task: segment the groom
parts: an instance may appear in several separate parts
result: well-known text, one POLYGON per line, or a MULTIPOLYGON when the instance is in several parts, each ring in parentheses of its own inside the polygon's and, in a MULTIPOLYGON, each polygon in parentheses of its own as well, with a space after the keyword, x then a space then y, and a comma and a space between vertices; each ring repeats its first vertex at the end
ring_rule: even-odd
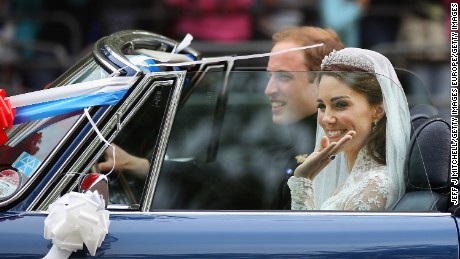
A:
POLYGON ((308 26, 303 26, 289 29, 275 33, 272 38, 274 44, 272 52, 315 44, 323 42, 322 46, 311 49, 292 51, 270 57, 268 62, 267 71, 272 74, 265 90, 265 95, 269 98, 272 108, 272 119, 275 124, 281 124, 287 127, 292 141, 284 147, 276 147, 278 151, 266 152, 273 154, 271 161, 277 161, 276 164, 268 165, 269 174, 276 179, 270 182, 280 183, 278 193, 266 193, 273 201, 271 209, 290 209, 290 194, 286 181, 298 165, 304 155, 308 155, 314 150, 317 118, 317 101, 318 87, 316 83, 317 73, 307 73, 311 71, 320 71, 323 58, 334 50, 339 50, 345 47, 334 30, 308 26))

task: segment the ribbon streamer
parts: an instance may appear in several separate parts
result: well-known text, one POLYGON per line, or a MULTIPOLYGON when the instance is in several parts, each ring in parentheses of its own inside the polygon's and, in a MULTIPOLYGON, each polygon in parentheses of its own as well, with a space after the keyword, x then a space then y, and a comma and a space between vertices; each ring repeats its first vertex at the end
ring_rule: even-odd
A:
POLYGON ((114 171, 116 162, 116 157, 115 146, 109 143, 104 137, 97 127, 97 126, 93 120, 92 119, 89 113, 87 108, 85 108, 84 111, 85 114, 92 127, 95 131, 97 135, 100 139, 102 141, 106 144, 106 148, 108 146, 112 147, 112 154, 113 164, 111 170, 105 175, 108 176, 114 171))
POLYGON ((7 98, 10 102, 12 107, 16 109, 16 115, 13 124, 21 123, 75 111, 83 108, 98 105, 112 105, 117 103, 124 95, 127 91, 136 81, 138 77, 111 77, 87 82, 79 83, 48 89, 12 96, 7 98))
POLYGON ((6 143, 7 141, 7 136, 4 130, 6 129, 10 129, 12 127, 14 118, 15 116, 15 109, 13 109, 8 99, 5 99, 6 94, 4 90, 0 88, 0 145, 6 143))
MULTIPOLYGON (((237 60, 242 60, 258 58, 273 56, 281 54, 292 51, 303 50, 311 48, 319 47, 325 45, 322 43, 315 44, 306 46, 291 48, 274 52, 270 52, 266 53, 256 54, 237 56, 229 56, 209 58, 204 59, 195 61, 184 62, 170 63, 157 63, 150 66, 163 67, 167 67, 184 66, 195 65, 225 61, 229 62, 233 62, 237 60)), ((140 57, 145 59, 146 57, 140 57)))
POLYGON ((44 238, 52 240, 53 246, 43 259, 68 258, 72 252, 82 249, 84 244, 92 256, 94 256, 98 247, 100 247, 108 231, 109 223, 109 211, 104 209, 105 205, 104 200, 98 192, 88 191, 84 193, 71 192, 64 195, 49 206, 49 214, 45 220, 44 233, 44 238))

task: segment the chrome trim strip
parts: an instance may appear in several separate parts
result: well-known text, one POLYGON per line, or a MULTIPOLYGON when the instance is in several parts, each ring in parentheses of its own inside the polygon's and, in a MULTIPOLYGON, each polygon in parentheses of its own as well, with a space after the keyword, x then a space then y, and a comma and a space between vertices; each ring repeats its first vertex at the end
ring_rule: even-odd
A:
MULTIPOLYGON (((139 68, 130 62, 125 57, 122 53, 118 52, 117 49, 112 49, 110 46, 112 45, 106 45, 105 47, 107 51, 111 53, 111 55, 128 67, 129 67, 135 71, 136 71, 135 75, 133 76, 138 76, 143 73, 142 72, 139 68)), ((116 70, 118 73, 119 75, 119 71, 124 69, 126 67, 122 67, 116 70)))
MULTIPOLYGON (((110 53, 116 59, 127 66, 136 71, 136 76, 142 73, 140 69, 129 61, 124 55, 123 51, 129 52, 129 48, 143 48, 146 46, 153 47, 159 43, 168 45, 171 50, 179 43, 176 41, 161 35, 141 30, 127 30, 114 33, 96 42, 93 52, 98 60, 113 71, 120 75, 119 70, 124 69, 123 67, 120 69, 111 62, 102 51, 103 48, 110 53)), ((200 57, 200 53, 189 47, 186 47, 182 52, 190 53, 196 57, 200 57)), ((171 51, 166 49, 163 51, 171 51)))
MULTIPOLYGON (((368 211, 358 212, 336 211, 310 211, 300 212, 287 210, 285 211, 149 211, 145 212, 123 211, 110 211, 110 215, 150 215, 173 216, 190 216, 203 215, 207 216, 212 215, 235 216, 270 216, 274 215, 291 216, 390 216, 388 217, 394 216, 427 217, 451 217, 453 214, 440 212, 395 212, 391 211, 381 212, 372 212, 368 211)), ((35 211, 31 212, 24 212, 19 215, 48 214, 48 211, 35 211)))
POLYGON ((144 198, 141 203, 140 211, 149 211, 153 201, 154 193, 158 180, 161 168, 166 150, 169 136, 175 116, 180 98, 181 93, 183 84, 185 80, 186 75, 186 71, 177 72, 177 81, 172 93, 170 105, 167 109, 165 121, 163 129, 160 134, 161 134, 155 154, 150 170, 149 176, 146 181, 147 187, 143 196, 144 198))
POLYGON ((154 215, 180 215, 184 216, 201 215, 220 215, 241 216, 272 215, 295 216, 300 216, 298 215, 307 216, 406 216, 429 217, 449 217, 453 216, 449 213, 437 212, 395 212, 391 211, 381 212, 358 212, 336 211, 307 211, 303 212, 299 211, 291 211, 288 210, 284 211, 217 211, 161 211, 139 212, 129 212, 111 211, 110 214, 113 215, 125 215, 134 214, 147 215, 145 214, 154 215))
POLYGON ((109 69, 111 72, 117 74, 115 75, 120 75, 120 72, 119 72, 117 67, 112 64, 113 63, 109 61, 101 51, 101 50, 104 46, 104 42, 106 38, 107 37, 104 37, 96 42, 94 47, 93 50, 93 54, 95 59, 101 63, 102 63, 102 65, 109 69))

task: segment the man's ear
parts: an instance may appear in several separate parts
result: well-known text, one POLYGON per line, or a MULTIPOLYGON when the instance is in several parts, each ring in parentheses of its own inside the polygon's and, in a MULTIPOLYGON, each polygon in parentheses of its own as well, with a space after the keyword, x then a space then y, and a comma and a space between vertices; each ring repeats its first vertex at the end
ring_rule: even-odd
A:
POLYGON ((379 104, 374 107, 374 110, 373 119, 379 121, 385 114, 383 103, 379 104))

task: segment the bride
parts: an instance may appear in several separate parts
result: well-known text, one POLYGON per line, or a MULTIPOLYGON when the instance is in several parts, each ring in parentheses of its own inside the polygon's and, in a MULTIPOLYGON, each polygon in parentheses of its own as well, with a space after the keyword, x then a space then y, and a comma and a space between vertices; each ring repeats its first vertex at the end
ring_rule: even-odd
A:
POLYGON ((410 124, 408 106, 403 90, 392 65, 387 58, 377 52, 355 48, 348 48, 332 53, 324 58, 321 67, 322 72, 319 79, 318 110, 317 151, 313 152, 302 164, 297 167, 293 175, 288 181, 292 199, 291 210, 378 210, 391 209, 403 194, 405 188, 402 168, 410 133, 410 124))

